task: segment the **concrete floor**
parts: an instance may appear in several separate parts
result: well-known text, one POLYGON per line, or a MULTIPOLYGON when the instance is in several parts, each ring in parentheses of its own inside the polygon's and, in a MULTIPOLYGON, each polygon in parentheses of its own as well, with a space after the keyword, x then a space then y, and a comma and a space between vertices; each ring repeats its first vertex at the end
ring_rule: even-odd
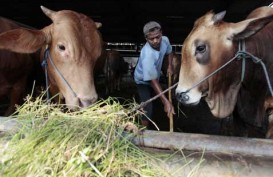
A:
POLYGON ((273 160, 264 158, 256 157, 247 157, 239 155, 227 154, 219 154, 203 152, 178 151, 174 152, 165 150, 153 149, 144 148, 144 150, 161 158, 155 161, 162 169, 165 173, 171 176, 180 177, 231 177, 272 177, 273 171, 272 164, 273 166, 273 160))

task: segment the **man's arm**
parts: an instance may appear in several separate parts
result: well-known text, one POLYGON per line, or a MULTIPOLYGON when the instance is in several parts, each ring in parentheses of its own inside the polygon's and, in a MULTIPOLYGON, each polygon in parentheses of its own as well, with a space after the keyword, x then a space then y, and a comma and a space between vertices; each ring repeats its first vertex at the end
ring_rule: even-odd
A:
MULTIPOLYGON (((171 114, 175 114, 173 105, 172 104, 166 97, 165 94, 162 94, 160 97, 161 100, 164 106, 164 110, 167 114, 169 118, 171 114)), ((151 81, 151 85, 154 90, 156 94, 160 94, 163 91, 160 85, 158 80, 156 79, 152 80, 151 81)))

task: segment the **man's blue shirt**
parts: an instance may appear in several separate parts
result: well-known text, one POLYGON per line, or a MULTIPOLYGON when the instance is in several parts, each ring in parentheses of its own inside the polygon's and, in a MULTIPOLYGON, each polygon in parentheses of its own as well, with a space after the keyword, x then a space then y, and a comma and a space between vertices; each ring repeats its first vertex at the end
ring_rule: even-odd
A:
POLYGON ((166 36, 162 36, 162 40, 160 46, 160 50, 158 51, 152 48, 148 42, 146 42, 146 43, 141 50, 137 65, 136 66, 134 73, 134 79, 137 85, 138 84, 145 84, 149 85, 151 83, 148 81, 155 79, 159 79, 161 71, 162 64, 163 62, 164 56, 170 54, 172 51, 172 47, 170 43, 168 38, 166 36))

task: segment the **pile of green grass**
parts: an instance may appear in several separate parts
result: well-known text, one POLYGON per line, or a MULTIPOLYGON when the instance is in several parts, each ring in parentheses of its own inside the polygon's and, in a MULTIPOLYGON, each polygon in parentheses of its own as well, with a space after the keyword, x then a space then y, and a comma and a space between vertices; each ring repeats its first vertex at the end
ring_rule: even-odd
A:
POLYGON ((29 176, 68 176, 72 177, 99 176, 115 177, 152 176, 158 177, 169 176, 155 164, 156 158, 132 144, 129 139, 135 135, 128 133, 124 137, 124 125, 128 123, 135 123, 135 117, 138 115, 127 114, 133 105, 127 105, 126 108, 113 98, 101 101, 90 107, 84 110, 73 112, 66 112, 62 111, 62 106, 53 104, 47 104, 40 98, 33 100, 30 97, 26 100, 25 104, 18 108, 16 116, 20 129, 14 133, 8 134, 1 138, 11 138, 2 153, 0 151, 0 176, 4 177, 29 176))

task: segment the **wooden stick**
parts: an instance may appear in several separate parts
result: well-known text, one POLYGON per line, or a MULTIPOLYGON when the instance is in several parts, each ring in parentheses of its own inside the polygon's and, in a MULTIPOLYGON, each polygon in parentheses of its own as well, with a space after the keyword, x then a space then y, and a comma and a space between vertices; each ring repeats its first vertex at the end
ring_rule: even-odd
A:
MULTIPOLYGON (((170 120, 169 119, 170 123, 169 121, 170 127, 170 132, 173 132, 173 114, 171 113, 169 118, 170 120)), ((172 83, 172 77, 170 73, 168 73, 168 87, 171 87, 172 83)), ((172 103, 172 98, 171 89, 169 89, 168 95, 170 103, 172 103)))

